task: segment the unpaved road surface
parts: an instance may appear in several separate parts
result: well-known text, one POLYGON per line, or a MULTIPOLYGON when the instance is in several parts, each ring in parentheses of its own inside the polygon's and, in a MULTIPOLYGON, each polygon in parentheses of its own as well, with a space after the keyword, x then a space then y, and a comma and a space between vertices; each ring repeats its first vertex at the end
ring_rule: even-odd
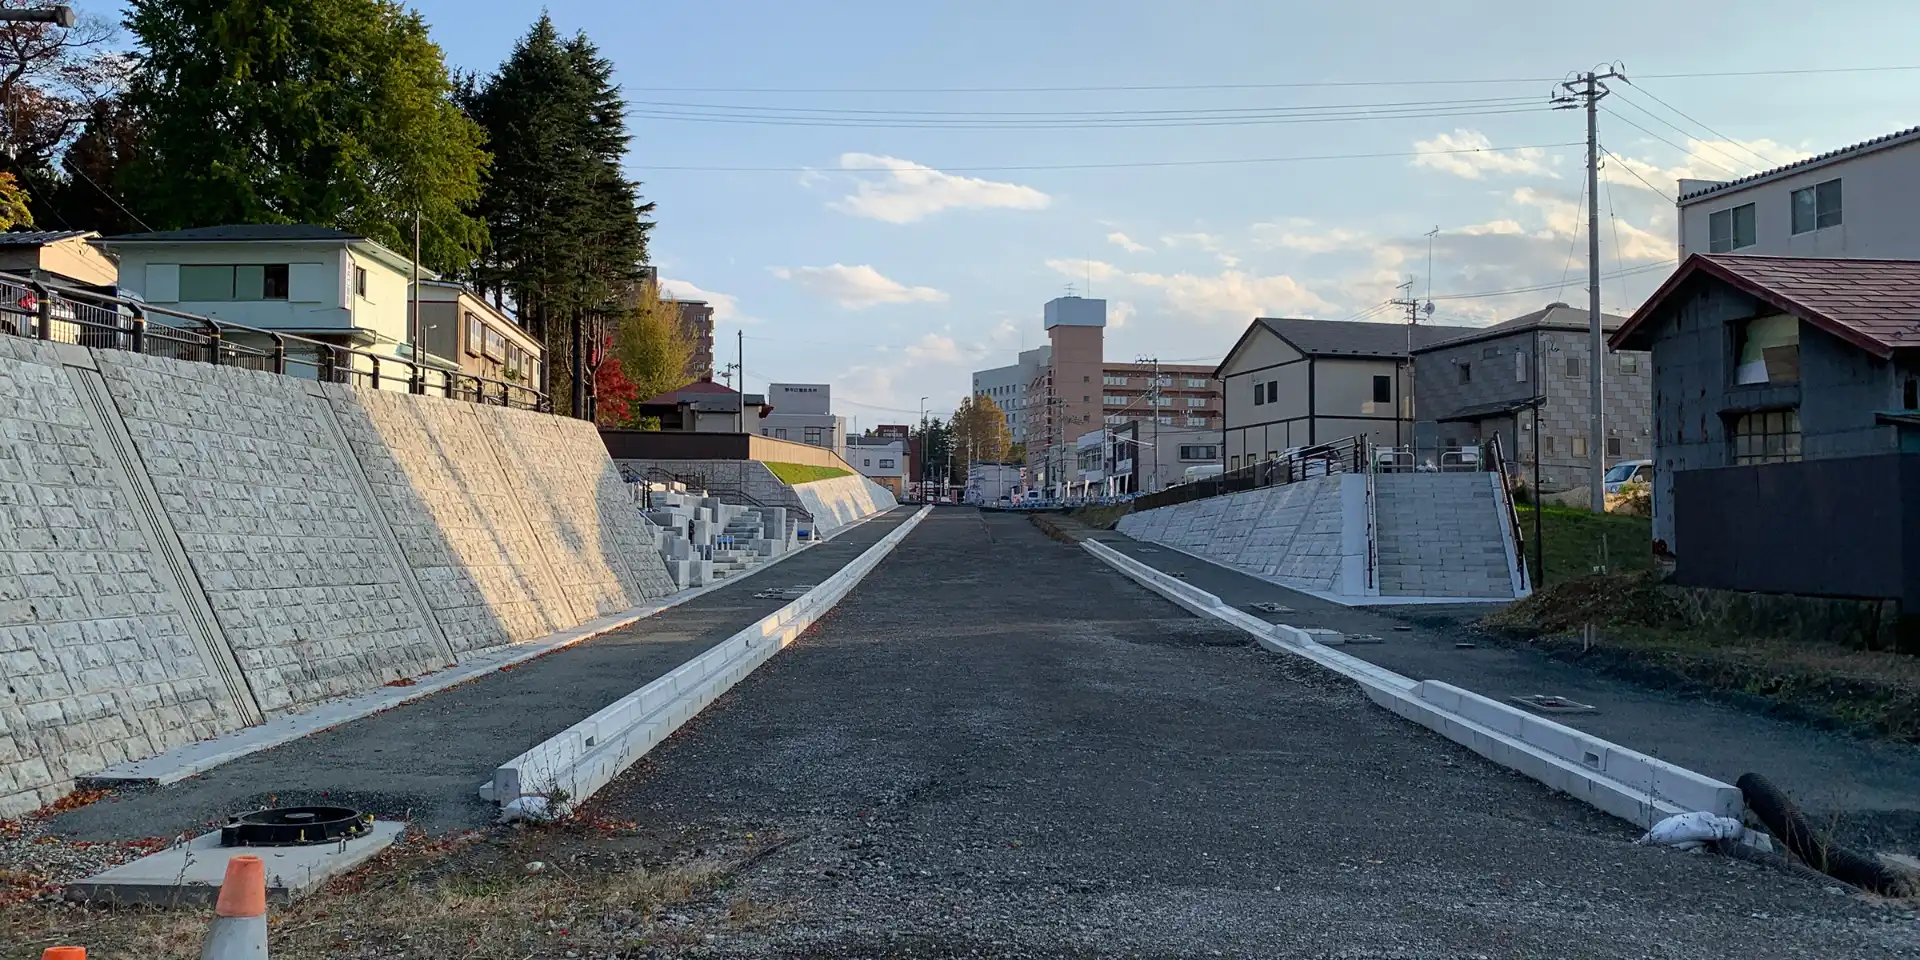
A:
POLYGON ((627 857, 663 861, 758 848, 725 888, 675 909, 632 955, 710 957, 1890 958, 1920 956, 1912 905, 1887 905, 1727 860, 1633 846, 1630 828, 1378 710, 1349 682, 1250 645, 1244 635, 1192 618, 1066 545, 1044 539, 1023 517, 937 509, 835 612, 587 805, 590 816, 641 824, 647 849, 598 842, 572 860, 582 871, 627 857))

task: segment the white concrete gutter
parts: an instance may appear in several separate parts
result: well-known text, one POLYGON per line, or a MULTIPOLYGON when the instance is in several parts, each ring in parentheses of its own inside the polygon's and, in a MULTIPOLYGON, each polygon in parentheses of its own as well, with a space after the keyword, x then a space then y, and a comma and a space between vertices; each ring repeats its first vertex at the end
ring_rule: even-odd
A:
POLYGON ((1374 702, 1489 759, 1645 829, 1670 814, 1701 810, 1739 819, 1745 808, 1738 788, 1442 682, 1414 680, 1314 642, 1306 631, 1282 624, 1271 624, 1222 602, 1220 598, 1093 540, 1081 545, 1099 560, 1193 613, 1225 622, 1250 634, 1267 650, 1303 657, 1357 682, 1374 702))
POLYGON ((924 507, 845 567, 792 602, 684 664, 496 768, 492 777, 479 786, 480 797, 505 805, 520 797, 563 797, 567 804, 576 804, 598 791, 732 686, 793 641, 844 597, 900 543, 933 508, 924 507))

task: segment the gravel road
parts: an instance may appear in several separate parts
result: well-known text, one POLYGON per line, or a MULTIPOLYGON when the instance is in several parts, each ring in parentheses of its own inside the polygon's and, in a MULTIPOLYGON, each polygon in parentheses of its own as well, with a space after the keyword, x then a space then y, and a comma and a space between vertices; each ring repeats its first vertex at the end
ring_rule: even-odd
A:
POLYGON ((1920 956, 1912 905, 1885 905, 1736 862, 1633 846, 1630 828, 1378 710, 1345 680, 1251 646, 1242 634, 1187 615, 1070 547, 1043 538, 1023 517, 939 509, 826 619, 587 805, 589 815, 644 824, 648 849, 585 844, 586 858, 686 859, 762 849, 722 891, 674 912, 648 955, 710 957, 1880 958, 1920 956))

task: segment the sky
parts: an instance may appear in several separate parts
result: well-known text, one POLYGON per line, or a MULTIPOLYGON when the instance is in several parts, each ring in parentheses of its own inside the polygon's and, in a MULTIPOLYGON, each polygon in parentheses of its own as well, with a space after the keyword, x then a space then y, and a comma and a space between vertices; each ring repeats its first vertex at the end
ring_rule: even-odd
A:
MULTIPOLYGON (((1255 315, 1393 320, 1378 306, 1410 279, 1415 297, 1434 296, 1433 323, 1484 324, 1585 296, 1584 116, 1545 108, 1557 82, 1572 73, 1616 64, 1633 82, 1613 82, 1598 123, 1607 158, 1600 193, 1601 270, 1604 308, 1627 313, 1665 278, 1675 254, 1675 179, 1727 179, 1913 125, 1920 69, 1860 71, 1859 67, 1919 67, 1920 4, 1858 0, 1820 4, 1743 0, 1737 17, 1723 5, 1617 0, 1608 4, 1386 0, 1333 4, 1280 0, 871 2, 852 0, 608 4, 557 0, 546 8, 563 31, 584 30, 614 62, 632 113, 629 170, 658 208, 651 255, 673 292, 716 304, 720 363, 742 348, 750 391, 771 381, 831 383, 836 410, 861 427, 912 419, 920 404, 945 413, 967 393, 970 371, 1013 362, 1016 351, 1042 343, 1041 305, 1068 290, 1109 300, 1108 358, 1215 363, 1255 315), (1507 296, 1458 296, 1539 287, 1507 296)), ((453 66, 493 69, 542 8, 504 0, 415 0, 453 66)))

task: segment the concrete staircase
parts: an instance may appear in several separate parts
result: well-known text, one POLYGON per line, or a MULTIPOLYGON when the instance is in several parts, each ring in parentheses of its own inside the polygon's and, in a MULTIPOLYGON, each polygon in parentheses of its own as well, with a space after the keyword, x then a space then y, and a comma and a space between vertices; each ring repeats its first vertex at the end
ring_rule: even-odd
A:
POLYGON ((1476 472, 1468 473, 1382 473, 1375 476, 1377 579, 1380 596, 1479 598, 1513 598, 1514 588, 1504 528, 1504 510, 1496 496, 1497 473, 1476 472))
POLYGON ((681 588, 705 586, 740 574, 798 547, 785 508, 757 508, 725 503, 717 498, 686 490, 683 484, 654 484, 648 492, 652 507, 645 515, 660 529, 659 548, 671 579, 681 588))

